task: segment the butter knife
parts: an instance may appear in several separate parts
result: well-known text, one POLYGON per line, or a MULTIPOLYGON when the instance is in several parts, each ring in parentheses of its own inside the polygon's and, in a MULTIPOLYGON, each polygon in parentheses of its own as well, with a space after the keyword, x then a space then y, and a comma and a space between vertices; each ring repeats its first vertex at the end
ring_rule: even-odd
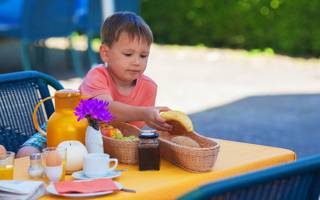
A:
POLYGON ((136 193, 136 190, 126 188, 122 188, 121 191, 125 192, 136 193))

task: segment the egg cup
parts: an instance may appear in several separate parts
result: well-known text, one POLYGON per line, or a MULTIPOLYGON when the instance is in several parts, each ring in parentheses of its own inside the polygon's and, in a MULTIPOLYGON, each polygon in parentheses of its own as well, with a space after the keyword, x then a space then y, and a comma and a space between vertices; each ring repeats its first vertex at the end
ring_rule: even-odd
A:
POLYGON ((49 181, 54 182, 55 182, 59 181, 62 175, 63 171, 63 166, 62 164, 58 166, 47 166, 45 167, 45 171, 46 175, 49 180, 49 181))
MULTIPOLYGON (((62 164, 62 172, 60 180, 64 180, 65 175, 66 163, 66 150, 64 149, 57 149, 54 147, 48 147, 44 149, 43 148, 42 154, 43 166, 44 164, 45 168, 47 167, 56 167, 61 165, 59 164, 62 164), (62 163, 51 163, 54 160, 56 160, 56 158, 52 159, 53 158, 48 158, 48 156, 52 151, 56 151, 58 153, 57 155, 61 160, 62 163), (50 163, 48 163, 47 164, 48 159, 50 163)), ((49 180, 49 177, 48 178, 49 180)))

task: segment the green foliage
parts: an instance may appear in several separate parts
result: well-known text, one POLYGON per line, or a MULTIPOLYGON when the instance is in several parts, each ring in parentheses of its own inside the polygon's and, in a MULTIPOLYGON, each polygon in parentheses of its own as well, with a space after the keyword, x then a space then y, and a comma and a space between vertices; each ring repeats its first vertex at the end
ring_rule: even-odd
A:
POLYGON ((152 28, 156 43, 195 45, 201 44, 214 47, 224 47, 254 49, 261 49, 270 48, 279 53, 294 55, 320 56, 320 26, 319 22, 320 16, 320 0, 314 0, 303 1, 299 0, 187 0, 162 1, 154 0, 141 0, 141 15, 152 28))

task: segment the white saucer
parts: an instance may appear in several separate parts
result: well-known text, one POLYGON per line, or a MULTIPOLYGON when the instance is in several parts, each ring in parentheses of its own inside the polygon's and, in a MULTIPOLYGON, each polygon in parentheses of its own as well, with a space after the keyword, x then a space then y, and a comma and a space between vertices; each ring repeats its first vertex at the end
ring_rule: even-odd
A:
MULTIPOLYGON (((62 194, 58 193, 55 188, 53 183, 50 183, 47 188, 47 192, 51 194, 59 196, 72 197, 90 197, 103 195, 112 193, 117 191, 109 191, 93 193, 76 193, 62 194)), ((123 187, 123 185, 117 182, 114 182, 119 189, 120 191, 123 187)))
POLYGON ((83 171, 79 171, 72 173, 72 177, 79 180, 98 179, 96 178, 112 178, 110 179, 115 178, 121 176, 121 171, 113 170, 111 171, 109 171, 106 175, 99 177, 91 178, 86 176, 83 171))

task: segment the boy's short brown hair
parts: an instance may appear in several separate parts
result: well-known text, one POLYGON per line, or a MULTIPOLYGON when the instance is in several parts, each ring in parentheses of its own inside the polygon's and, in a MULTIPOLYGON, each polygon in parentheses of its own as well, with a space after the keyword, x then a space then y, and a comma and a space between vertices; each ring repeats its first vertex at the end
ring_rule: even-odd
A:
POLYGON ((134 13, 130 12, 116 12, 105 20, 101 29, 101 37, 102 43, 107 45, 111 47, 114 42, 118 40, 121 33, 123 32, 127 32, 129 36, 130 39, 134 39, 136 37, 140 40, 142 39, 148 43, 149 46, 153 41, 153 35, 151 30, 149 27, 142 18, 134 13))

